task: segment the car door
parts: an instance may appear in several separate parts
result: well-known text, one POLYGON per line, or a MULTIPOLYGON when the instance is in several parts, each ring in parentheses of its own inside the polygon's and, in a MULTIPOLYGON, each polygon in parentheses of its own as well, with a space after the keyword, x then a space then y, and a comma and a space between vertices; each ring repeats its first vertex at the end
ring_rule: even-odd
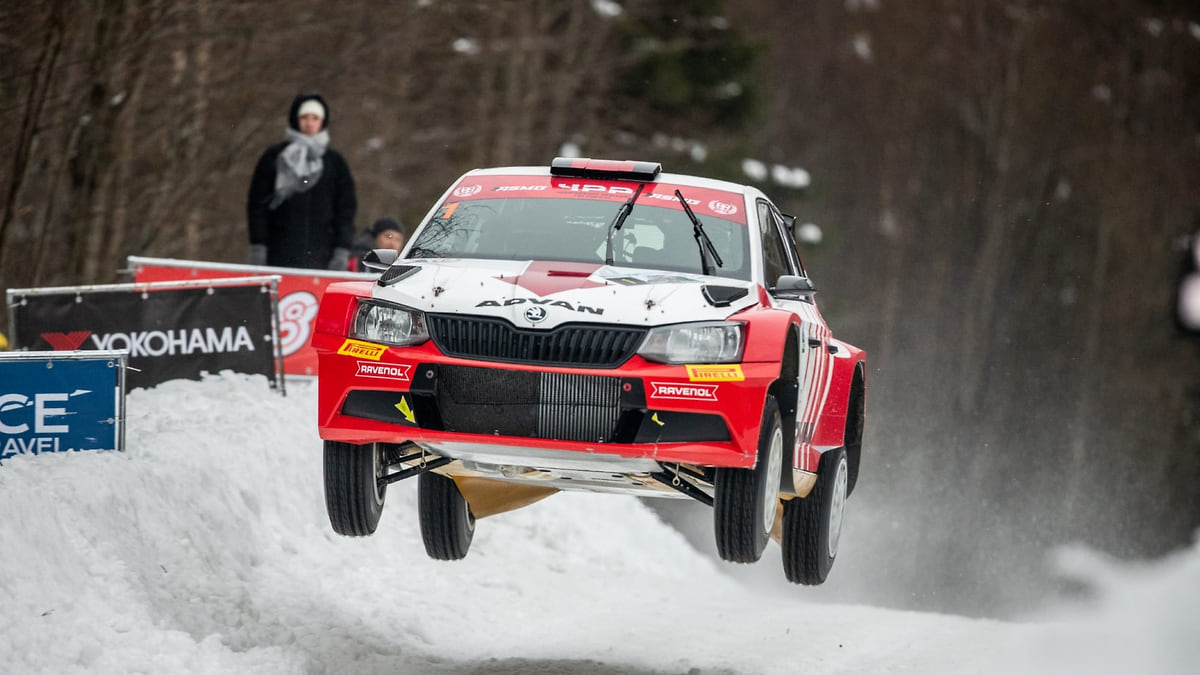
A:
POLYGON ((832 375, 833 357, 828 349, 831 332, 820 313, 811 293, 800 295, 774 293, 776 283, 782 275, 806 277, 802 263, 785 220, 776 208, 764 199, 758 203, 760 246, 765 280, 774 306, 793 313, 801 329, 797 346, 799 357, 797 386, 798 390, 793 466, 802 470, 816 472, 817 466, 811 466, 811 453, 807 452, 827 394, 832 375))

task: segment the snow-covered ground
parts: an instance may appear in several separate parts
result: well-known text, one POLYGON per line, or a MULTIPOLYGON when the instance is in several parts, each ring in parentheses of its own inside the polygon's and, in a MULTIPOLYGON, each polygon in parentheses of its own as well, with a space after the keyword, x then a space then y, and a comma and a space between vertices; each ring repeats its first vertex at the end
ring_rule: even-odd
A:
MULTIPOLYGON (((198 382, 177 381, 128 394, 127 451, 17 457, 0 465, 0 673, 591 673, 1194 673, 1200 663, 1200 546, 1145 566, 1117 564, 1085 551, 1060 552, 1061 563, 1099 590, 1095 598, 1013 623, 817 601, 801 587, 785 593, 738 581, 728 567, 697 551, 638 499, 605 495, 561 494, 519 511, 480 521, 468 559, 450 564, 426 558, 415 518, 415 481, 392 485, 378 534, 361 540, 333 535, 324 508, 314 382, 289 382, 286 398, 270 393, 265 379, 226 374, 198 382)), ((869 533, 858 529, 851 499, 844 552, 869 533)), ((860 564, 836 569, 826 587, 852 583, 860 564)))

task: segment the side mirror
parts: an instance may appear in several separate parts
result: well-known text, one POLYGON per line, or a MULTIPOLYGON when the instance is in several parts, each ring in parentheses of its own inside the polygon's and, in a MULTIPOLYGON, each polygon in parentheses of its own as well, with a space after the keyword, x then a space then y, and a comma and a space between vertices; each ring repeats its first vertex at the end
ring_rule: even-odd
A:
POLYGON ((776 284, 770 291, 773 297, 812 302, 816 289, 809 278, 795 275, 781 275, 776 284))
POLYGON ((789 233, 794 232, 796 223, 796 216, 780 212, 780 214, 787 229, 789 233))
POLYGON ((378 272, 382 272, 388 269, 399 257, 399 251, 392 249, 373 249, 364 255, 363 260, 364 266, 370 270, 378 272))

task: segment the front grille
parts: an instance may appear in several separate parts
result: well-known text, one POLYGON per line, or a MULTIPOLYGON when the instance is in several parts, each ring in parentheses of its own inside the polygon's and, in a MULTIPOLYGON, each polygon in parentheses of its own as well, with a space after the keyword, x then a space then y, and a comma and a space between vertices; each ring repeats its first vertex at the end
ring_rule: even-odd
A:
POLYGON ((436 398, 438 410, 446 430, 469 433, 506 435, 559 440, 595 442, 610 442, 616 432, 620 415, 621 377, 502 370, 456 366, 442 366, 439 370, 436 398))
POLYGON ((426 318, 431 337, 438 348, 445 354, 461 358, 494 360, 504 362, 598 368, 617 368, 635 353, 646 333, 644 328, 583 324, 565 324, 548 331, 520 329, 505 320, 485 317, 429 314, 426 318))

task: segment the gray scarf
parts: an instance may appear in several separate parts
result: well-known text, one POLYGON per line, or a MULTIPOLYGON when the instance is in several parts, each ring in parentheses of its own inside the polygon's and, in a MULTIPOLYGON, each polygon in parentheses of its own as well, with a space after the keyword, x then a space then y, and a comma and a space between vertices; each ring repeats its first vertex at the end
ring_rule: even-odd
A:
POLYGON ((323 170, 323 158, 329 142, 328 130, 324 130, 313 136, 307 136, 289 127, 286 132, 286 139, 289 143, 278 156, 276 166, 275 192, 268 206, 273 210, 292 195, 309 190, 319 181, 323 170))

